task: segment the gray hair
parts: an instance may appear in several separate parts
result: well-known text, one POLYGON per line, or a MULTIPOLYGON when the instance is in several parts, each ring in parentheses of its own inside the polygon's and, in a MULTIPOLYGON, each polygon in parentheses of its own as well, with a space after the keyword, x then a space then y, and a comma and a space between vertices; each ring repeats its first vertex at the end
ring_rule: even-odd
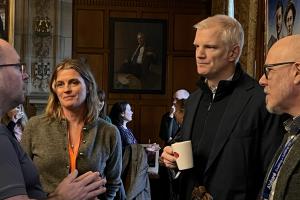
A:
POLYGON ((222 40, 228 45, 237 45, 240 47, 240 51, 238 56, 236 60, 236 62, 238 61, 241 54, 244 43, 244 32, 242 27, 240 23, 235 19, 226 15, 215 15, 207 18, 192 26, 197 29, 207 29, 216 26, 216 24, 222 28, 222 40))

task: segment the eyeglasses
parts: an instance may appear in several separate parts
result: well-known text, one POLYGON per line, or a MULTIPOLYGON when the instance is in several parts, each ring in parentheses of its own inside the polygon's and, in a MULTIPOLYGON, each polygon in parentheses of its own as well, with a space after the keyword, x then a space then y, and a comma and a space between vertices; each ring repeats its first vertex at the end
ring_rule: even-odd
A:
POLYGON ((19 68, 19 69, 23 76, 26 72, 26 64, 24 63, 17 63, 15 64, 4 64, 0 65, 0 67, 3 67, 14 66, 18 68, 19 68))
POLYGON ((293 64, 297 62, 293 62, 291 61, 289 62, 285 62, 270 64, 264 64, 263 66, 264 74, 267 80, 268 78, 269 72, 273 69, 270 67, 281 66, 279 65, 293 64))

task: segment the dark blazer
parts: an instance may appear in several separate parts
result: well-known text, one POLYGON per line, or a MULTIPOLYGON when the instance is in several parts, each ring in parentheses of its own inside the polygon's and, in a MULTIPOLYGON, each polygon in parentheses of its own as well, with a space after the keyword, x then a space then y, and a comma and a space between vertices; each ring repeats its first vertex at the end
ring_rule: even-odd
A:
MULTIPOLYGON (((299 200, 300 196, 300 137, 299 135, 294 144, 286 158, 281 168, 280 172, 278 176, 277 181, 274 192, 273 200, 299 200)), ((269 167, 269 171, 277 159, 281 152, 287 140, 288 134, 286 134, 285 138, 283 141, 281 146, 276 153, 272 162, 269 167)))
POLYGON ((171 118, 169 112, 166 112, 162 117, 160 126, 159 137, 163 140, 164 140, 167 145, 171 136, 173 139, 176 134, 179 128, 179 126, 176 121, 175 118, 171 118))
POLYGON ((123 155, 122 168, 122 179, 126 195, 125 199, 130 200, 134 199, 135 200, 151 200, 150 183, 148 175, 148 168, 149 168, 147 160, 147 155, 145 151, 143 146, 139 144, 133 144, 127 146, 123 155))
MULTIPOLYGON (((203 183, 215 200, 251 200, 256 199, 263 182, 263 180, 267 167, 282 139, 282 129, 279 128, 281 123, 279 117, 268 113, 265 107, 265 96, 262 89, 255 80, 250 77, 246 73, 242 72, 231 96, 219 125, 219 128, 216 134, 204 174, 203 183)), ((194 120, 198 104, 203 93, 202 89, 197 89, 186 102, 185 115, 180 140, 190 140, 194 120)), ((183 171, 181 179, 181 187, 184 190, 179 192, 185 195, 180 199, 190 199, 190 195, 193 188, 198 181, 195 175, 195 169, 183 171)))

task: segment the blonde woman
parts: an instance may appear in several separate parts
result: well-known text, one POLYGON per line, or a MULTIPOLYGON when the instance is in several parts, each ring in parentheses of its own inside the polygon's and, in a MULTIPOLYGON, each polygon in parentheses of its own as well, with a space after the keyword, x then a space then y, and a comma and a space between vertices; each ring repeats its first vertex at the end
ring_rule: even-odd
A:
POLYGON ((26 126, 22 142, 24 148, 32 159, 39 171, 43 188, 48 192, 53 191, 59 182, 69 173, 77 169, 80 175, 88 171, 99 171, 103 180, 106 176, 107 181, 106 186, 105 199, 113 199, 121 183, 120 175, 122 158, 121 141, 119 133, 116 127, 108 123, 99 117, 100 103, 97 94, 95 80, 86 64, 78 60, 68 59, 57 65, 53 72, 50 82, 50 94, 45 114, 31 118, 26 126))

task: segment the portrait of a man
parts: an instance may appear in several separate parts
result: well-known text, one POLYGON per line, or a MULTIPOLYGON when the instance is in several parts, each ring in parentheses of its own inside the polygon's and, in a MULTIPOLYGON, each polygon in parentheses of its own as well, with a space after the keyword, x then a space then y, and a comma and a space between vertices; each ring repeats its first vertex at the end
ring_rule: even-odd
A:
POLYGON ((3 8, 0 8, 0 38, 7 40, 8 39, 7 35, 8 36, 7 32, 6 23, 6 10, 3 6, 3 8))
POLYGON ((156 93, 161 93, 164 88, 165 64, 165 46, 164 42, 165 26, 161 21, 151 20, 113 19, 111 25, 111 30, 114 37, 111 46, 112 51, 110 72, 111 76, 110 82, 112 91, 125 92, 156 93))
POLYGON ((284 18, 284 20, 287 32, 287 36, 291 35, 293 34, 293 30, 295 22, 296 14, 296 10, 295 5, 293 1, 288 1, 288 2, 285 13, 284 18))

